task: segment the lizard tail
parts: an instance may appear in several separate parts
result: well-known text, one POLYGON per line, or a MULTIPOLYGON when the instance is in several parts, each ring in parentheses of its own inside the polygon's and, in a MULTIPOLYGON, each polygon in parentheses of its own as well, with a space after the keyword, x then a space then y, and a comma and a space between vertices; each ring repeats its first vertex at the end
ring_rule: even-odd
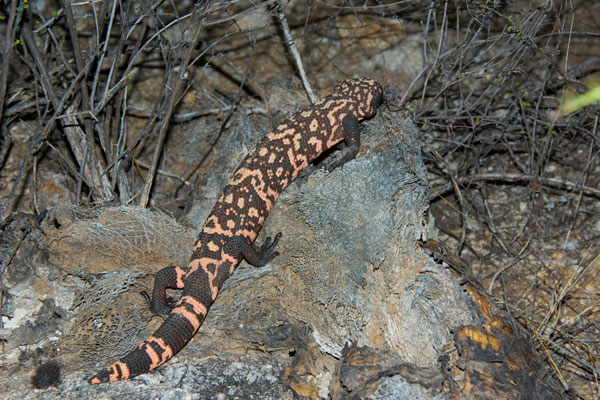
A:
POLYGON ((127 379, 147 372, 161 365, 171 358, 190 341, 202 323, 207 312, 207 308, 191 296, 183 296, 161 326, 147 339, 138 347, 107 368, 100 371, 87 381, 92 384, 96 384, 127 379))

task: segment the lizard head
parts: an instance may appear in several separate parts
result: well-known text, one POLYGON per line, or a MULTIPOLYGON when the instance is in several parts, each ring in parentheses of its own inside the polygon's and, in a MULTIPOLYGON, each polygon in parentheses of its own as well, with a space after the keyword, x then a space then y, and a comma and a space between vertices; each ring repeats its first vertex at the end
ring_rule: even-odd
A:
POLYGON ((342 81, 335 86, 334 91, 335 94, 351 101, 355 103, 357 107, 357 118, 360 120, 374 116, 383 98, 383 90, 381 84, 372 79, 366 78, 355 78, 342 81))

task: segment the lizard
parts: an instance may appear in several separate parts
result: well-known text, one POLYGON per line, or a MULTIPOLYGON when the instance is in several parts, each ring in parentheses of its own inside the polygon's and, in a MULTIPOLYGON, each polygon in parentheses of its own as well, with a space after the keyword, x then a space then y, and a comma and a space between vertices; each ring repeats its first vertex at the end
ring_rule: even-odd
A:
POLYGON ((331 94, 294 114, 261 139, 248 153, 229 179, 197 237, 189 263, 185 266, 168 266, 155 273, 152 299, 142 292, 153 314, 168 315, 162 325, 138 347, 89 379, 90 384, 95 384, 128 379, 154 369, 169 360, 188 343, 199 329, 224 282, 234 271, 243 258, 254 267, 264 266, 280 253, 274 250, 281 236, 281 231, 272 239, 268 237, 258 250, 253 244, 279 194, 317 157, 341 141, 346 143, 343 156, 325 166, 329 172, 357 156, 360 144, 359 122, 374 116, 383 98, 383 88, 375 79, 355 78, 342 81, 335 86, 331 94), (167 301, 166 288, 183 290, 180 298, 173 306, 167 301))

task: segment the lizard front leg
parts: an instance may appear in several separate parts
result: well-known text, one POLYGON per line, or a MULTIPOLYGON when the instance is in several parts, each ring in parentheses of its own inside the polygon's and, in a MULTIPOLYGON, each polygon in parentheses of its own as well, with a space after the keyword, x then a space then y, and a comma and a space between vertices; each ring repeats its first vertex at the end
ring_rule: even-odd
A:
POLYGON ((350 113, 344 117, 342 121, 342 128, 345 146, 335 158, 325 161, 324 169, 328 172, 330 172, 339 167, 340 167, 350 160, 354 159, 358 152, 360 147, 360 133, 359 122, 356 116, 350 113))
POLYGON ((279 255, 279 252, 273 251, 282 235, 280 231, 273 240, 269 236, 259 250, 255 249, 253 245, 247 243, 245 239, 240 236, 236 236, 228 240, 227 244, 225 246, 225 251, 229 254, 235 257, 241 255, 250 264, 256 267, 261 267, 267 264, 275 257, 279 255))

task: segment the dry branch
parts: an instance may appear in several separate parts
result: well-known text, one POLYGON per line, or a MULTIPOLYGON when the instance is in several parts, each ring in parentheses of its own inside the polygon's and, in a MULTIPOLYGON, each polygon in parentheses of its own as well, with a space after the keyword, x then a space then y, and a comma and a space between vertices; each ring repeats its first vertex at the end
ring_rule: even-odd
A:
POLYGON ((278 0, 275 7, 277 16, 287 44, 295 62, 300 77, 311 103, 315 103, 317 101, 317 97, 314 93, 306 75, 300 54, 297 49, 294 41, 290 33, 290 29, 279 1, 278 0))

